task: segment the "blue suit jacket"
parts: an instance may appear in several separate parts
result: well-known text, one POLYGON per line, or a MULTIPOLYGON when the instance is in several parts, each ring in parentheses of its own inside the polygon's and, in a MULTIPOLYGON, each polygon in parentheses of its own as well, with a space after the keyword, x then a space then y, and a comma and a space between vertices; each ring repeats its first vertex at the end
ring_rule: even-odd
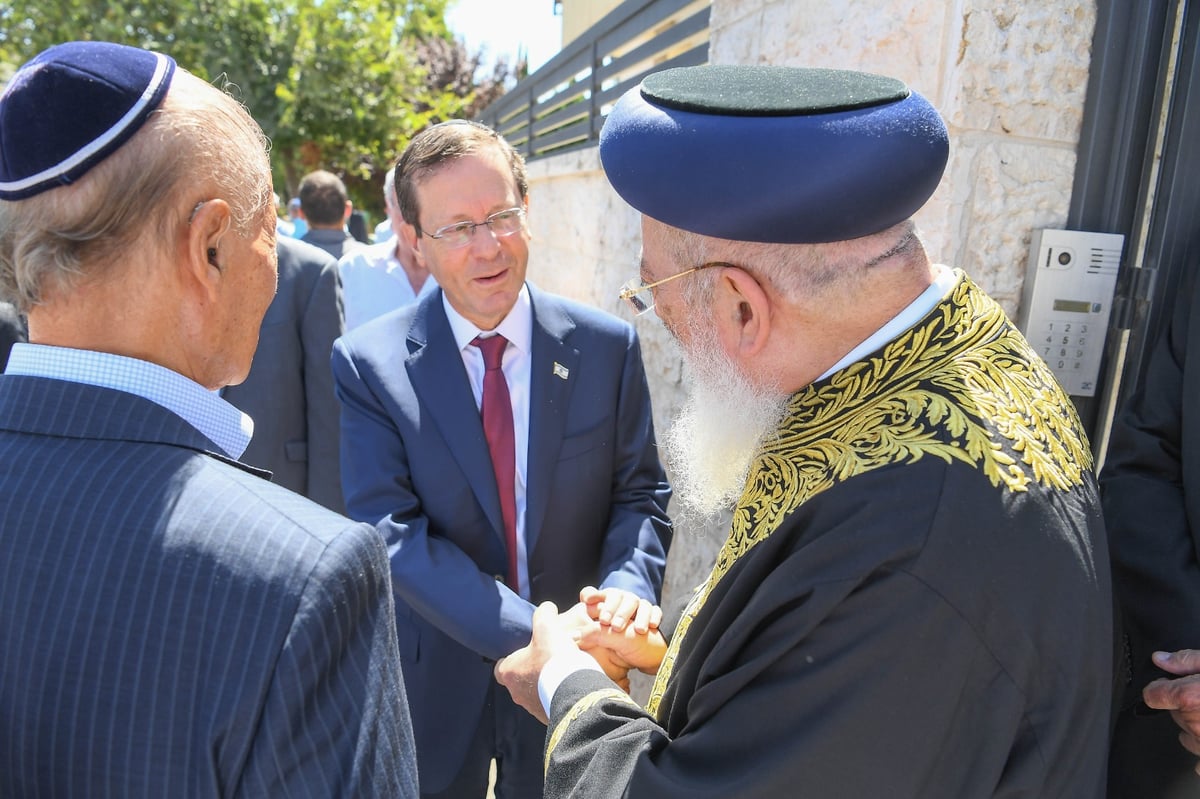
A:
POLYGON ((343 332, 341 288, 336 259, 320 249, 286 237, 277 238, 279 276, 278 290, 262 321, 257 349, 246 381, 222 390, 222 396, 254 419, 254 435, 242 458, 245 463, 272 471, 272 481, 304 495, 334 511, 344 513, 339 469, 338 410, 329 363, 333 343, 343 332))
MULTIPOLYGON (((342 471, 348 513, 356 519, 379 523, 388 540, 400 641, 423 781, 428 790, 447 782, 458 769, 493 679, 492 662, 529 643, 533 606, 495 577, 507 571, 500 505, 480 417, 438 290, 417 303, 379 318, 345 335, 334 345, 334 376, 342 408, 342 471)), ((574 604, 585 584, 622 588, 658 602, 671 530, 666 511, 670 493, 655 447, 649 395, 636 334, 630 325, 602 312, 531 288, 533 323, 526 523, 528 565, 533 603, 552 599, 562 610, 574 604)))
POLYGON ((373 529, 346 520, 216 454, 213 443, 169 410, 127 393, 38 377, 0 376, 0 738, 0 796, 109 797, 218 796, 416 796, 415 757, 394 634, 394 619, 384 546, 373 529))

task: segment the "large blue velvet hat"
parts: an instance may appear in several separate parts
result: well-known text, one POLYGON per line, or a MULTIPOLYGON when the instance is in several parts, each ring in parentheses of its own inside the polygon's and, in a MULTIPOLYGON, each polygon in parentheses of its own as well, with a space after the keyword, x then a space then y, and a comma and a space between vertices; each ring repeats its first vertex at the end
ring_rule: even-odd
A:
POLYGON ((0 200, 20 200, 77 180, 134 135, 165 97, 175 70, 175 61, 167 56, 132 47, 104 42, 78 42, 55 45, 34 57, 16 72, 0 97, 0 200))
POLYGON ((863 72, 764 66, 704 65, 652 73, 616 103, 600 134, 600 155, 607 177, 619 195, 635 209, 659 221, 692 232, 732 240, 783 243, 813 243, 847 240, 878 232, 908 218, 929 199, 941 179, 949 153, 946 124, 930 103, 899 80, 863 72))

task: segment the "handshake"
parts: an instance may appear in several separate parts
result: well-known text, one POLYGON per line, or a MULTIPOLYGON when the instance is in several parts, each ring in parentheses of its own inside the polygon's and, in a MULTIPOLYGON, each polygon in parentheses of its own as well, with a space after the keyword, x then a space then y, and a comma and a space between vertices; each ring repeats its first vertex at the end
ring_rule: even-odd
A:
POLYGON ((545 723, 547 718, 538 694, 537 682, 544 665, 554 656, 578 657, 580 652, 590 655, 609 678, 628 693, 629 687, 629 671, 636 670, 650 674, 656 673, 666 651, 666 642, 658 628, 662 617, 661 608, 627 591, 584 587, 577 604, 561 614, 552 602, 543 603, 534 611, 532 640, 529 645, 500 660, 495 667, 496 679, 509 690, 516 702, 545 723))

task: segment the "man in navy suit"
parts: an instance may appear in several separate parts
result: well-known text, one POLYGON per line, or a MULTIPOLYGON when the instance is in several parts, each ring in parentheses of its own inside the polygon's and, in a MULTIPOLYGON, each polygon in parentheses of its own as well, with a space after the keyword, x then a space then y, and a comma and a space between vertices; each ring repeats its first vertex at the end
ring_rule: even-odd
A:
POLYGON ((276 282, 275 223, 265 137, 242 106, 160 54, 103 42, 73 42, 48 49, 18 71, 0 99, 0 292, 28 315, 31 343, 17 344, 0 383, 0 738, 0 795, 17 797, 310 796, 417 796, 415 753, 399 661, 386 550, 373 528, 351 522, 271 482, 239 461, 253 424, 215 392, 245 378, 276 282))
POLYGON ((576 604, 584 587, 599 586, 605 597, 599 620, 617 628, 646 629, 657 609, 671 528, 665 512, 670 493, 655 447, 650 402, 637 338, 631 326, 609 315, 540 291, 525 282, 529 235, 525 222, 529 194, 522 159, 497 133, 476 123, 452 122, 431 127, 414 138, 396 165, 395 183, 411 246, 441 287, 420 302, 372 320, 334 344, 334 376, 342 407, 342 470, 348 514, 377 524, 388 538, 401 654, 410 699, 424 796, 483 798, 490 764, 495 758, 497 797, 541 796, 544 726, 523 711, 493 679, 493 662, 529 643, 534 603, 551 600, 566 608, 576 604), (498 376, 503 385, 503 404, 494 405, 498 376), (485 353, 498 341, 495 360, 485 353))
POLYGON ((308 174, 302 179, 299 189, 301 203, 300 215, 307 223, 307 231, 300 238, 305 242, 324 250, 337 259, 363 246, 346 230, 346 224, 352 213, 353 208, 343 181, 337 176, 327 170, 317 170, 308 174))
POLYGON ((247 378, 241 384, 224 389, 222 397, 252 418, 255 432, 242 458, 245 463, 271 471, 273 481, 340 513, 345 513, 340 481, 338 435, 338 410, 329 363, 333 342, 343 333, 342 294, 336 259, 323 250, 282 235, 276 241, 278 260, 278 289, 262 321, 256 352, 247 378))

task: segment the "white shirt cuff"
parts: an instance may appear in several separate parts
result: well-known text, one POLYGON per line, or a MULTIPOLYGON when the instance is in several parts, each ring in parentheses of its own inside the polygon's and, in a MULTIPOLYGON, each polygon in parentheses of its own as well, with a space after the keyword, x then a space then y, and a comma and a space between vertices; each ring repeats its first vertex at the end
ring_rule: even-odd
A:
POLYGON ((539 676, 538 685, 539 697, 546 714, 550 716, 550 708, 553 697, 560 684, 570 675, 580 670, 587 669, 603 672, 598 663, 590 655, 578 650, 572 653, 561 653, 550 658, 544 666, 539 676))

